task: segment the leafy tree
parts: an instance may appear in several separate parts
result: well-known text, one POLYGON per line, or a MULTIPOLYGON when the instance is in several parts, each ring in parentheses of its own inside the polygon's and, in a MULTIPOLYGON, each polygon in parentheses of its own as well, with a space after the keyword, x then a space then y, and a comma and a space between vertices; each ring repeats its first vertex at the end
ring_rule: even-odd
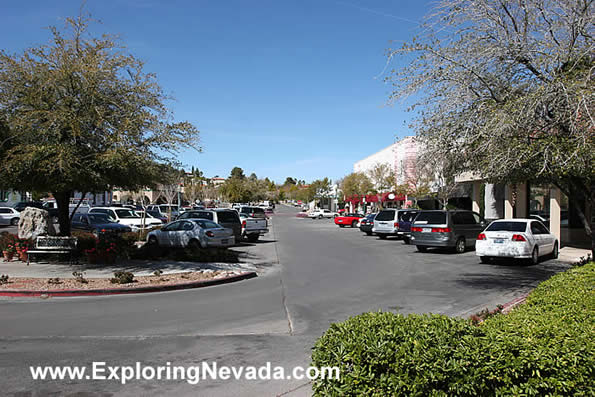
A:
POLYGON ((284 186, 292 185, 296 185, 297 183, 296 179, 295 179, 291 177, 287 177, 284 183, 284 186))
POLYGON ((442 159, 451 166, 448 173, 474 172, 489 182, 515 183, 527 180, 550 183, 556 186, 572 200, 587 233, 592 238, 592 249, 595 254, 595 234, 592 230, 590 217, 595 201, 595 127, 593 115, 594 17, 594 2, 587 0, 530 0, 522 1, 500 0, 442 0, 424 27, 424 35, 401 48, 388 50, 391 58, 404 56, 414 60, 406 67, 396 71, 388 78, 394 85, 393 99, 400 97, 418 98, 411 108, 422 110, 414 123, 418 138, 429 157, 442 159))
POLYGON ((64 31, 51 27, 51 40, 48 44, 27 49, 21 55, 0 51, 0 175, 1 184, 20 190, 51 192, 57 202, 61 235, 70 235, 69 200, 75 190, 83 193, 109 190, 115 186, 127 190, 137 190, 145 186, 154 186, 159 180, 159 164, 167 163, 181 148, 190 147, 198 149, 198 130, 189 122, 173 122, 165 102, 170 99, 158 84, 155 75, 143 72, 143 63, 125 51, 114 36, 104 35, 95 38, 88 33, 90 19, 80 16, 67 19, 64 31))
POLYGON ((396 182, 396 178, 395 173, 393 169, 389 164, 383 163, 378 163, 368 172, 368 176, 378 191, 383 192, 390 191, 394 187, 396 182))
POLYGON ((235 167, 231 170, 230 177, 230 178, 234 179, 238 179, 242 180, 246 178, 244 174, 244 171, 239 167, 235 167))
POLYGON ((360 172, 356 172, 348 175, 343 178, 341 184, 341 189, 344 195, 348 197, 355 195, 361 196, 370 193, 374 191, 374 187, 372 181, 365 174, 360 172))

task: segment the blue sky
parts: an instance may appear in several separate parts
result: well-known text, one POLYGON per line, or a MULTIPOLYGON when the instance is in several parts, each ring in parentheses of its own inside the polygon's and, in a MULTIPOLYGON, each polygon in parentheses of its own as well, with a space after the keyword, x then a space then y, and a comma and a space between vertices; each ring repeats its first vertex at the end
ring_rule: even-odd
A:
MULTIPOLYGON (((252 173, 281 182, 288 176, 309 181, 327 176, 335 180, 351 172, 354 162, 390 145, 396 137, 414 134, 406 127, 413 114, 405 112, 405 104, 385 105, 391 88, 383 82, 386 65, 385 49, 410 39, 417 31, 417 23, 430 11, 431 3, 427 1, 299 0, 229 1, 87 0, 87 11, 103 23, 93 28, 97 31, 120 34, 129 51, 146 62, 145 71, 156 73, 161 86, 177 99, 170 104, 176 120, 188 120, 199 128, 204 152, 183 151, 179 159, 189 168, 194 165, 208 176, 227 176, 234 165, 243 168, 246 174, 252 173)), ((3 49, 14 52, 46 42, 50 36, 44 27, 51 25, 62 27, 64 17, 77 15, 81 2, 72 0, 33 1, 3 2, 0 29, 3 49)), ((389 67, 400 67, 399 59, 389 67)))

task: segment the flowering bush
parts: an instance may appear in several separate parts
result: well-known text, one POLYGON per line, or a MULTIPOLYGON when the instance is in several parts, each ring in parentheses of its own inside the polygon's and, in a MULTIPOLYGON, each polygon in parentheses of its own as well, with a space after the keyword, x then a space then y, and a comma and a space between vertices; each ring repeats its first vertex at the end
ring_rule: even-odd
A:
POLYGON ((17 236, 13 234, 11 234, 7 232, 3 232, 1 233, 0 234, 0 250, 5 251, 9 245, 13 246, 14 248, 14 245, 17 240, 17 236))
POLYGON ((14 245, 13 244, 9 244, 2 250, 8 253, 13 254, 17 251, 14 245))

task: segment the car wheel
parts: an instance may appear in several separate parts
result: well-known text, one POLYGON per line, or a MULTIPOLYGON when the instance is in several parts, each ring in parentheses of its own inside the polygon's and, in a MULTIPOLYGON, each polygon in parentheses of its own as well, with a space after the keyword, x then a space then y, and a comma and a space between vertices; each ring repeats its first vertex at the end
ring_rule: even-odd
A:
POLYGON ((158 243, 158 242, 157 238, 154 236, 150 236, 148 242, 148 244, 156 246, 160 245, 158 243))
POLYGON ((247 236, 248 241, 250 242, 254 242, 258 241, 259 237, 259 234, 251 234, 247 236))
POLYGON ((530 261, 531 264, 535 265, 539 263, 539 254, 537 246, 535 246, 532 252, 531 258, 530 261))
POLYGON ((318 218, 321 219, 323 218, 323 215, 319 215, 318 218))
POLYGON ((202 245, 198 240, 194 239, 193 239, 189 241, 187 247, 191 249, 192 250, 198 250, 202 245))
POLYGON ((353 221, 351 225, 352 229, 353 228, 357 227, 357 223, 359 223, 357 221, 353 221))
POLYGON ((480 261, 482 264, 486 264, 490 263, 490 257, 484 256, 480 256, 480 261))
POLYGON ((552 259, 557 259, 559 255, 559 250, 557 241, 556 243, 555 241, 554 246, 551 256, 552 259))
POLYGON ((409 245, 410 243, 410 239, 407 237, 403 237, 403 240, 406 245, 409 245))
POLYGON ((466 243, 464 238, 462 237, 461 237, 456 241, 455 245, 455 249, 456 253, 464 253, 466 249, 466 243))
POLYGON ((427 247, 423 246, 421 246, 417 245, 416 247, 419 252, 423 252, 422 253, 427 251, 427 247))
POLYGON ((368 236, 372 235, 372 232, 365 232, 367 236, 368 234, 368 236))
POLYGON ((19 218, 13 218, 10 223, 11 223, 12 226, 17 226, 19 221, 19 218))
POLYGON ((380 234, 377 236, 381 239, 385 239, 388 237, 386 235, 380 234))

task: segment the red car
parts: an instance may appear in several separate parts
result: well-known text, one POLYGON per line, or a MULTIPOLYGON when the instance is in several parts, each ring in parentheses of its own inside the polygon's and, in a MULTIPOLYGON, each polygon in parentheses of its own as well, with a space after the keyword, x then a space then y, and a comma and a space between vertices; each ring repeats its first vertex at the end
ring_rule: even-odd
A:
POLYGON ((352 227, 357 227, 359 222, 361 218, 364 218, 364 215, 355 213, 349 213, 342 216, 335 217, 334 222, 340 227, 346 227, 344 226, 349 225, 352 227))

